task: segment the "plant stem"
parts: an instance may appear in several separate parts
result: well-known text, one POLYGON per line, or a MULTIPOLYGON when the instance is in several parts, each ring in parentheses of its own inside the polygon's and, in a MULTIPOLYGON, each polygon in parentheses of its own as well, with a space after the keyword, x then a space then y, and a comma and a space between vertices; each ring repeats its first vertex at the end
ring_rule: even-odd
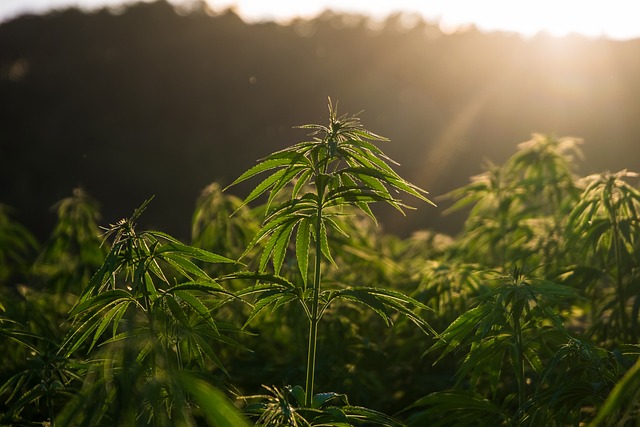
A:
POLYGON ((317 203, 315 229, 315 265, 311 314, 309 320, 310 324, 306 373, 305 392, 305 407, 311 407, 313 396, 317 347, 318 325, 319 321, 318 312, 321 277, 322 241, 321 237, 324 199, 327 182, 322 177, 326 175, 331 155, 327 155, 322 161, 315 160, 318 167, 315 171, 315 183, 317 199, 317 203))
POLYGON ((55 427, 54 413, 53 406, 53 400, 50 394, 47 397, 47 404, 49 415, 50 427, 55 427))
POLYGON ((305 395, 305 406, 311 407, 313 394, 315 366, 316 360, 318 325, 319 321, 318 316, 319 294, 321 275, 321 240, 320 236, 321 230, 322 205, 319 201, 317 212, 315 236, 315 272, 313 286, 313 294, 311 316, 309 320, 310 326, 306 374, 305 395))
POLYGON ((524 361, 523 350, 522 333, 520 321, 521 310, 514 313, 514 330, 516 342, 516 364, 515 369, 517 370, 516 377, 518 381, 518 395, 519 411, 521 411, 524 406, 525 400, 525 382, 524 361))
POLYGON ((616 286, 616 291, 619 307, 620 328, 624 339, 635 341, 635 333, 629 333, 629 321, 626 312, 626 295, 622 278, 622 265, 618 222, 615 213, 614 207, 608 204, 607 208, 608 208, 612 225, 612 236, 614 251, 614 256, 616 268, 615 274, 616 286))

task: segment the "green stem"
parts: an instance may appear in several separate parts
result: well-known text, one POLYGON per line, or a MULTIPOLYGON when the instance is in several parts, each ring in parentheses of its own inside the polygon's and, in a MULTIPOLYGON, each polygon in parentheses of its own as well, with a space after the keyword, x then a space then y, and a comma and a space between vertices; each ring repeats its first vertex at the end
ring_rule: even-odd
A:
POLYGON ((622 263, 620 251, 620 247, 618 223, 612 208, 610 209, 610 218, 612 222, 612 234, 614 250, 614 255, 616 267, 615 277, 616 283, 616 290, 620 313, 620 326, 623 337, 623 339, 631 339, 635 340, 635 334, 629 332, 628 328, 629 322, 626 311, 626 294, 622 280, 622 275, 621 271, 622 267, 622 263))
POLYGON ((318 313, 319 305, 319 294, 321 279, 321 271, 322 243, 321 239, 324 197, 327 182, 322 178, 327 172, 330 160, 330 156, 325 153, 325 157, 322 161, 316 160, 317 167, 315 171, 315 183, 317 198, 317 204, 315 230, 315 266, 313 286, 313 292, 311 312, 309 320, 310 325, 308 343, 308 352, 306 372, 305 395, 305 406, 311 407, 312 403, 315 374, 318 329, 319 317, 318 313))
POLYGON ((53 400, 50 394, 47 397, 47 403, 49 415, 50 426, 53 427, 55 426, 54 414, 53 405, 53 400))
POLYGON ((516 343, 516 363, 518 386, 518 392, 519 412, 524 407, 525 399, 525 383, 524 360, 523 353, 522 332, 520 322, 520 312, 514 314, 514 328, 516 343))
POLYGON ((615 181, 612 177, 607 184, 607 188, 609 196, 604 199, 605 208, 609 216, 611 223, 612 242, 614 251, 615 273, 611 271, 611 275, 615 274, 616 293, 618 301, 619 307, 620 330, 624 340, 631 339, 628 329, 629 322, 626 313, 626 294, 622 280, 622 262, 620 250, 619 229, 618 219, 616 215, 616 205, 613 199, 613 193, 615 181))
POLYGON ((305 406, 311 407, 313 394, 315 366, 316 362, 317 342, 318 326, 319 320, 318 316, 319 294, 321 275, 321 240, 320 236, 321 230, 322 206, 319 202, 317 212, 315 238, 316 249, 315 254, 315 272, 313 286, 313 295, 311 311, 311 316, 309 319, 310 326, 308 346, 308 353, 306 373, 305 396, 305 406))

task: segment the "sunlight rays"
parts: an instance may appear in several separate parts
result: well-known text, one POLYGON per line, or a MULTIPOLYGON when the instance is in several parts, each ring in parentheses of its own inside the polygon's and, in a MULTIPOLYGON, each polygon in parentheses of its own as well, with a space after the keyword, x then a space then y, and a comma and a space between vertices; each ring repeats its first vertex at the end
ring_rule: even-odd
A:
POLYGON ((441 131, 435 142, 426 153, 425 156, 423 172, 416 178, 417 182, 424 182, 435 183, 443 174, 444 170, 452 166, 452 162, 459 151, 463 150, 470 141, 468 136, 468 132, 484 107, 491 94, 491 90, 485 89, 480 91, 461 108, 441 131))

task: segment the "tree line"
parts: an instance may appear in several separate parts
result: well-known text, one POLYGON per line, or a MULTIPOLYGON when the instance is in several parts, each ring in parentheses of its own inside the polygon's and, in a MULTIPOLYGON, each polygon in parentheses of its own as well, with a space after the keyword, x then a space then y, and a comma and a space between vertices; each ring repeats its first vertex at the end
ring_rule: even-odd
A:
MULTIPOLYGON (((314 18, 280 25, 271 22, 247 24, 231 10, 215 14, 196 2, 190 10, 178 10, 164 0, 90 12, 68 9, 41 16, 25 15, 0 25, 0 158, 1 200, 17 209, 21 218, 42 238, 55 220, 48 208, 78 185, 103 202, 105 219, 115 220, 153 194, 157 208, 145 221, 181 236, 189 236, 185 225, 199 191, 212 181, 227 183, 256 159, 303 136, 290 125, 322 118, 320 106, 329 95, 349 111, 360 110, 372 129, 397 142, 388 148, 391 156, 404 159, 400 170, 410 180, 429 189, 434 198, 466 183, 467 177, 480 171, 478 159, 505 160, 515 141, 527 140, 534 131, 585 138, 585 172, 640 168, 634 152, 638 131, 639 41, 590 40, 575 35, 557 39, 542 34, 529 40, 510 33, 483 33, 474 29, 444 35, 436 23, 394 14, 378 24, 365 17, 326 12, 314 18)), ((442 217, 439 212, 408 212, 409 221, 401 222, 384 209, 380 218, 385 229, 405 235, 424 226, 451 233, 461 230, 462 215, 442 217)))

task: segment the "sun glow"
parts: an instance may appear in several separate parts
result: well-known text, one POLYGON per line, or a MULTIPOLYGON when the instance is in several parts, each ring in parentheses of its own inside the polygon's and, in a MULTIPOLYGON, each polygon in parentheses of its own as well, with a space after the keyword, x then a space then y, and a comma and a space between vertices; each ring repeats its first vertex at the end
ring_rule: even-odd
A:
POLYGON ((555 36, 561 36, 572 33, 576 33, 591 37, 597 37, 604 35, 614 38, 621 38, 632 37, 638 27, 631 18, 636 15, 630 10, 628 2, 626 5, 618 1, 589 1, 567 0, 559 1, 547 0, 527 1, 507 1, 497 0, 478 2, 459 0, 446 3, 446 9, 443 14, 443 22, 453 25, 474 22, 479 28, 488 30, 499 29, 517 32, 527 36, 532 36, 543 30, 555 36))
MULTIPOLYGON (((297 17, 312 18, 328 8, 336 12, 361 14, 380 21, 394 13, 418 14, 430 22, 438 22, 445 32, 451 32, 473 25, 482 30, 490 31, 497 30, 516 32, 526 36, 532 36, 542 31, 558 37, 574 32, 588 37, 603 36, 614 39, 640 38, 640 28, 637 24, 638 3, 627 0, 474 0, 387 0, 383 1, 357 0, 204 0, 213 11, 220 11, 231 7, 248 22, 272 20, 286 24, 297 17)), ((20 13, 42 13, 50 9, 75 6, 85 10, 103 7, 116 7, 136 2, 154 0, 0 0, 0 22, 20 13)), ((178 6, 187 6, 195 4, 202 0, 166 0, 178 6)))
POLYGON ((561 0, 485 0, 481 2, 476 0, 437 0, 426 2, 422 0, 403 0, 379 2, 372 2, 368 0, 345 0, 301 1, 277 0, 266 2, 262 0, 208 0, 211 7, 216 10, 232 7, 247 21, 274 20, 285 23, 296 17, 312 17, 327 9, 342 12, 364 14, 377 19, 383 19, 390 14, 400 12, 421 14, 426 20, 439 22, 444 31, 449 32, 472 25, 482 30, 500 30, 520 33, 524 36, 532 36, 540 32, 546 32, 555 36, 560 36, 575 33, 590 37, 604 36, 616 39, 638 38, 640 30, 635 20, 637 7, 633 2, 621 0, 561 0))

